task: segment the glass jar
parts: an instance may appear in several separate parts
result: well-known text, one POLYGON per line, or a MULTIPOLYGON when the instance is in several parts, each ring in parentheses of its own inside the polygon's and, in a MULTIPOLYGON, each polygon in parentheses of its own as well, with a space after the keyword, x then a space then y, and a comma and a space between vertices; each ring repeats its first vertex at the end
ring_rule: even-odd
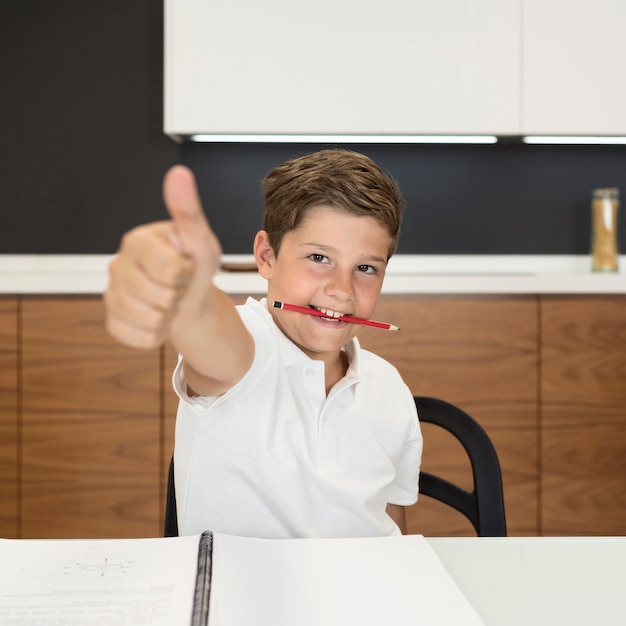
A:
POLYGON ((592 191, 592 205, 591 209, 592 215, 591 242, 592 268, 593 272, 618 272, 617 222, 619 203, 619 192, 617 188, 599 188, 592 191))

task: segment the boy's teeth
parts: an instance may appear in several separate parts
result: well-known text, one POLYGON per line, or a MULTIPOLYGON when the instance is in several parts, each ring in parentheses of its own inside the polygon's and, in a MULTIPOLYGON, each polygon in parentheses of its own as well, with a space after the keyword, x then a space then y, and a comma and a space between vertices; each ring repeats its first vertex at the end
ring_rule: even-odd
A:
POLYGON ((334 318, 338 318, 342 316, 343 314, 338 312, 327 309, 320 308, 317 310, 319 310, 323 313, 328 317, 334 318))

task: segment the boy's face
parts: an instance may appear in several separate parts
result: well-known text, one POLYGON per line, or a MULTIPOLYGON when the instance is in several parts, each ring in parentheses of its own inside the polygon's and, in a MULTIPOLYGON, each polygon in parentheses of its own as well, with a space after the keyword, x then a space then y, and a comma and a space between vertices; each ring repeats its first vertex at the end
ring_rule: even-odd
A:
POLYGON ((341 347, 364 328, 362 326, 289 311, 272 308, 272 301, 279 301, 306 307, 313 307, 329 313, 349 314, 365 318, 371 317, 378 300, 386 268, 390 239, 388 230, 373 218, 354 215, 332 207, 323 206, 311 209, 298 227, 284 235, 278 256, 275 256, 267 241, 262 240, 268 235, 263 231, 257 235, 256 249, 260 275, 268 280, 268 302, 274 319, 283 332, 310 357, 330 362, 338 357, 341 347))

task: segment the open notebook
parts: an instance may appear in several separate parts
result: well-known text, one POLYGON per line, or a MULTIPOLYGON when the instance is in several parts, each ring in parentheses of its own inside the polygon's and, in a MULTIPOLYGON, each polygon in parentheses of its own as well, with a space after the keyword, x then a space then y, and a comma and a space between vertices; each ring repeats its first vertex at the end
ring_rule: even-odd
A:
POLYGON ((67 626, 96 624, 100 626, 190 626, 381 626, 387 624, 398 626, 478 626, 484 624, 453 581, 426 540, 418 535, 377 538, 271 540, 238 537, 207 532, 200 536, 152 539, 0 540, 0 624, 34 625, 56 623, 67 626))

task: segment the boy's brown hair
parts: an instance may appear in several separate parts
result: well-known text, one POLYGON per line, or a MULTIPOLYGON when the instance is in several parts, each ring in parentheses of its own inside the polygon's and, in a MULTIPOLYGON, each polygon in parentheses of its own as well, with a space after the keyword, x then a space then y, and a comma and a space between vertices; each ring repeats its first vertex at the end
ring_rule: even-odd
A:
POLYGON ((262 228, 268 233, 270 244, 277 256, 284 234, 298 227, 311 207, 330 206, 358 215, 372 217, 389 230, 391 239, 388 258, 396 251, 405 202, 395 181, 390 178, 368 157, 359 153, 340 149, 329 149, 316 152, 284 162, 269 173, 262 182, 265 196, 265 211, 262 228))

